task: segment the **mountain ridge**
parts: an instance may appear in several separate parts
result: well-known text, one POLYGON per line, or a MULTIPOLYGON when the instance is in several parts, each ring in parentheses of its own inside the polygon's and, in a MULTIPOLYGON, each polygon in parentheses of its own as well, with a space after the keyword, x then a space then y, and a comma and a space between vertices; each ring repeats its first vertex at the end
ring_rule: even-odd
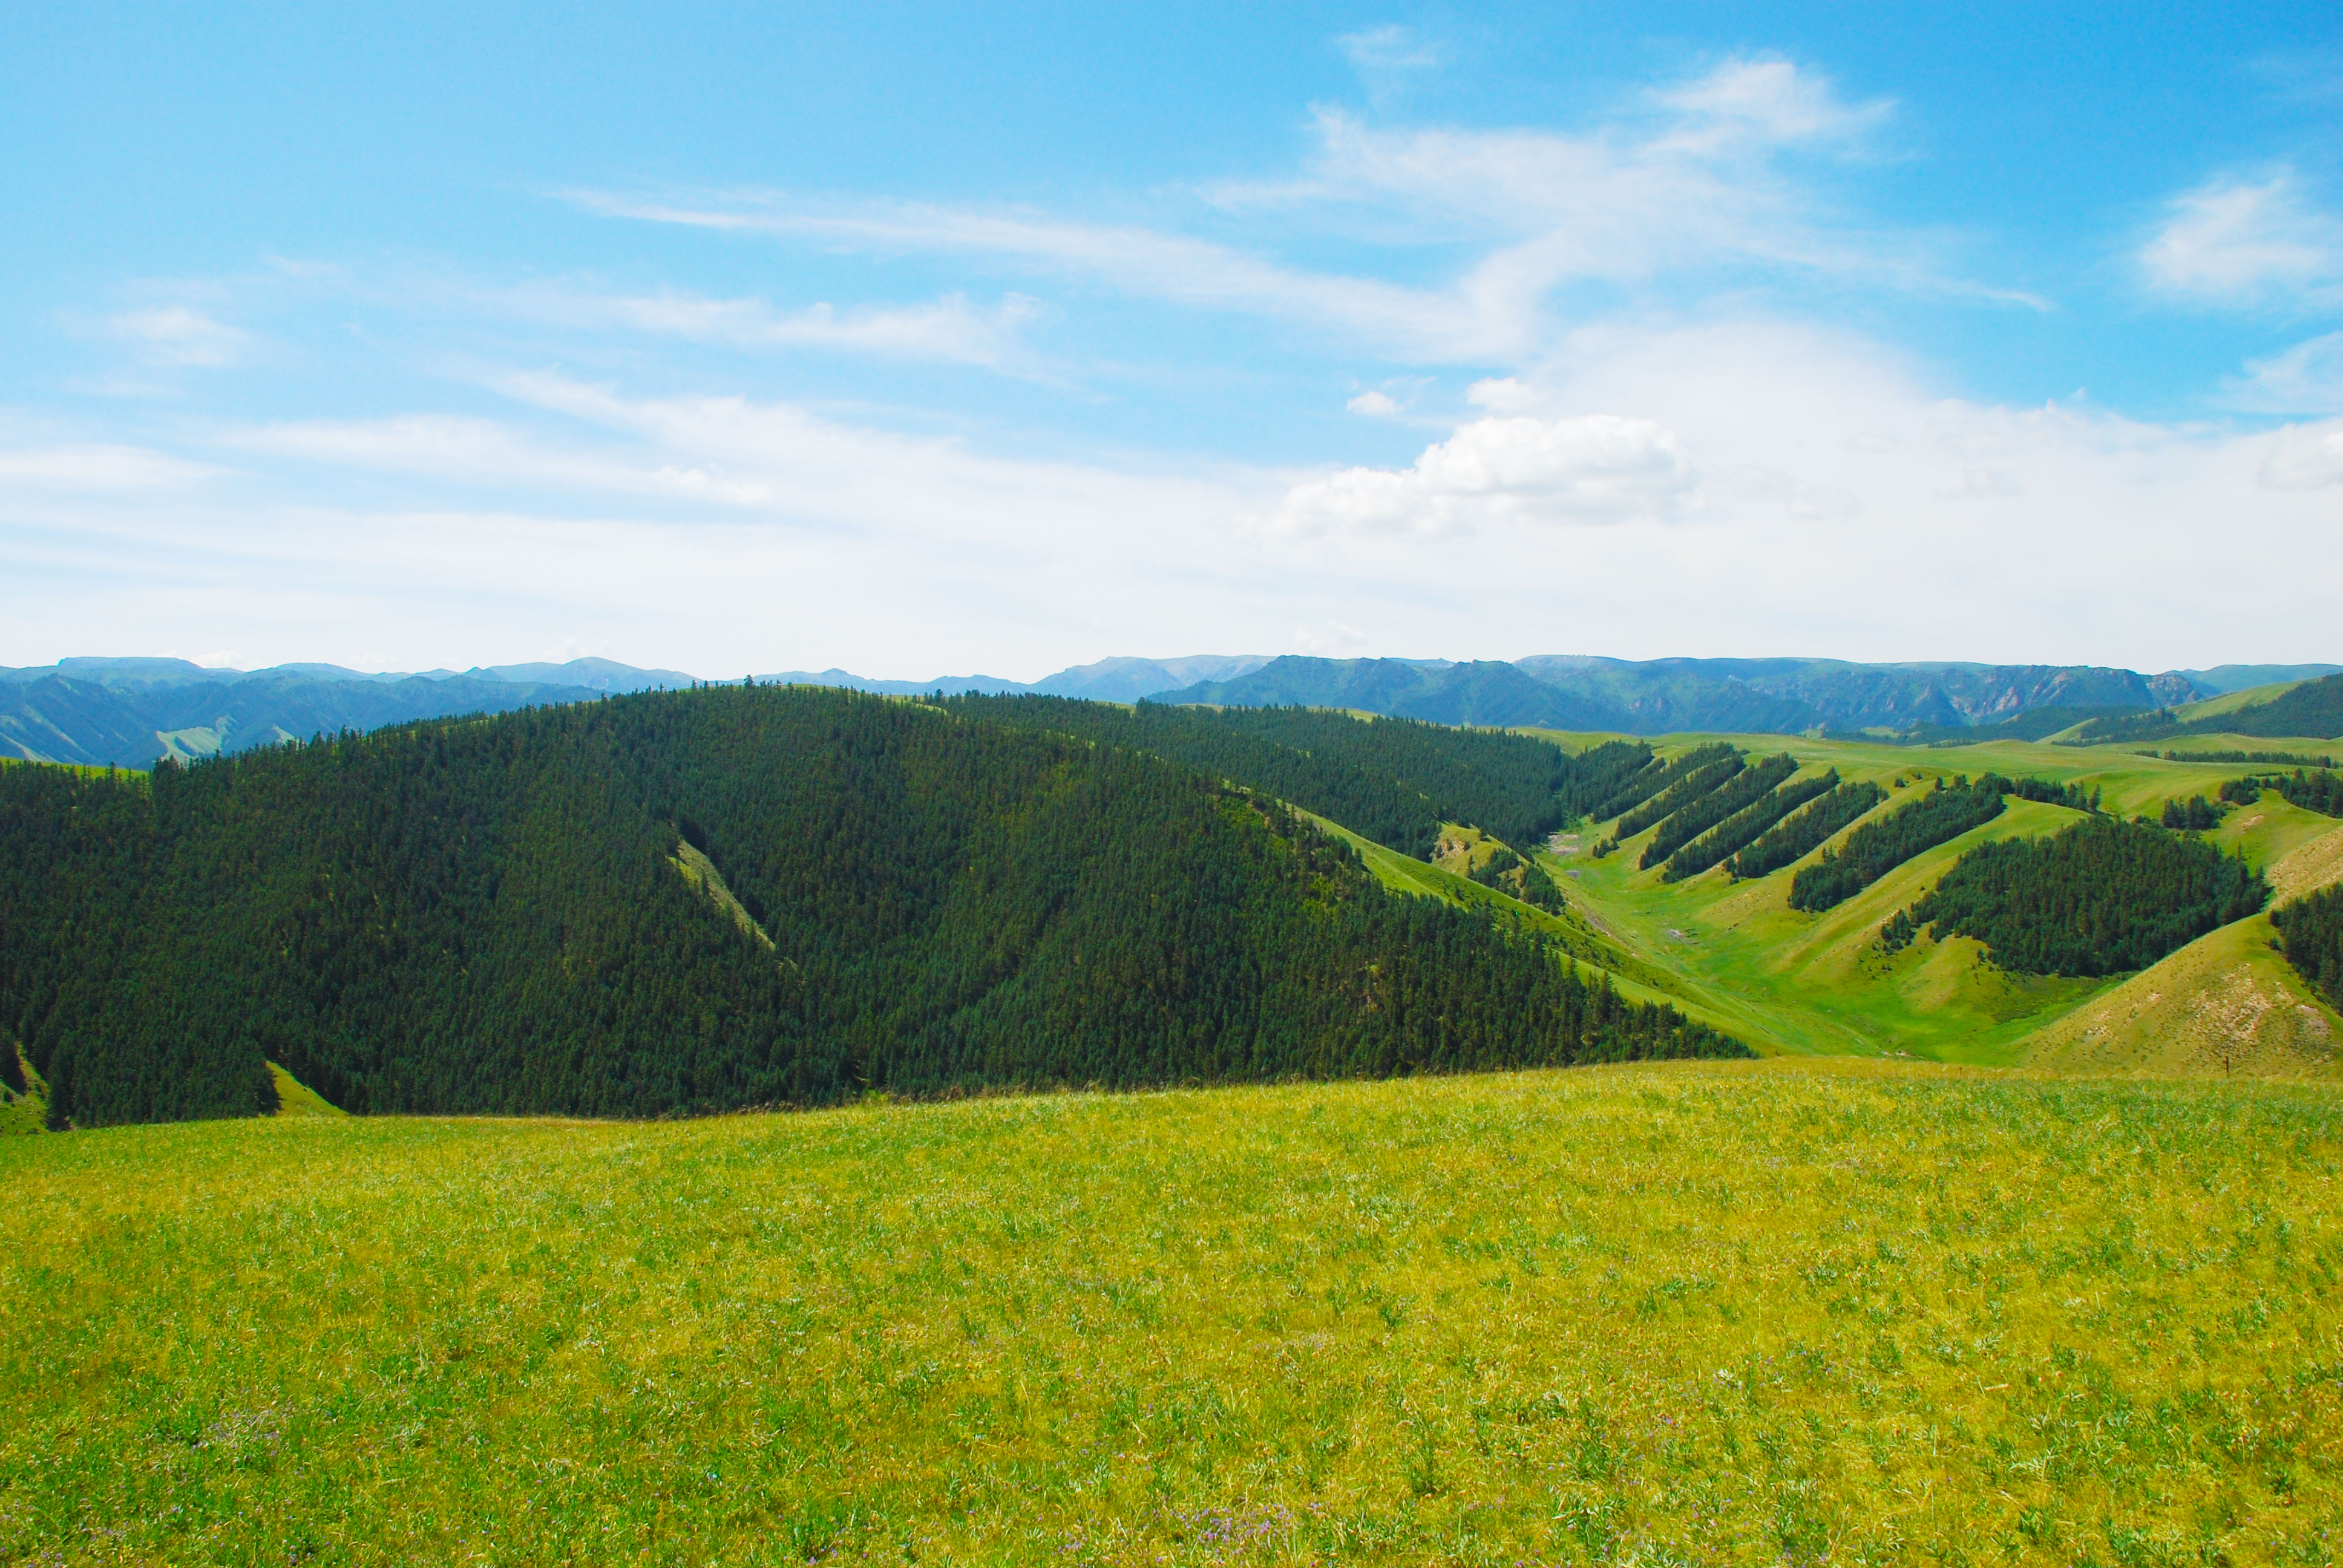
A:
MULTIPOLYGON (((2343 665, 2233 665, 2149 674, 2107 667, 1916 661, 1885 665, 1809 658, 1620 659, 1591 655, 1532 655, 1514 661, 1196 654, 1163 658, 1115 656, 1025 682, 980 674, 910 680, 868 678, 840 668, 751 674, 756 683, 824 686, 889 695, 1055 696, 1115 702, 1344 708, 1443 723, 1654 735, 1679 732, 1785 733, 1887 731, 1921 743, 2034 717, 2030 731, 2071 710, 2075 720, 2156 712, 2289 680, 2314 680, 2343 671, 2343 665)), ((598 658, 418 671, 368 671, 305 661, 245 670, 168 658, 81 656, 41 666, 0 669, 0 754, 32 760, 136 768, 349 729, 704 684, 737 683, 598 658)))

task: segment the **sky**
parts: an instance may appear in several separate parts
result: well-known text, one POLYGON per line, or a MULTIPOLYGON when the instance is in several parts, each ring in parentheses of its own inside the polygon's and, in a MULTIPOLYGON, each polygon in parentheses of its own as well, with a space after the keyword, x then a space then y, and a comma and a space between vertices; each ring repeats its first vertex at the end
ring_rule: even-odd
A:
POLYGON ((599 656, 717 677, 794 668, 1029 678, 1114 654, 1811 656, 2179 667, 2343 658, 2343 11, 2325 5, 1584 5, 1519 6, 295 5, 17 7, 0 73, 0 665, 145 653, 249 668, 305 659, 395 670, 599 656))

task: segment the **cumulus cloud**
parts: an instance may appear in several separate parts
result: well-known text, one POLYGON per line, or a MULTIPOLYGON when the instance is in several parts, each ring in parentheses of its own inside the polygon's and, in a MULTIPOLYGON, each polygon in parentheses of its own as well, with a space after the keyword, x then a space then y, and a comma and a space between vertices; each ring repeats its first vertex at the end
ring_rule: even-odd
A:
POLYGON ((2172 201, 2167 221, 2141 250, 2140 264, 2150 286, 2166 295, 2215 305, 2318 304, 2343 298, 2343 221, 2318 207, 2292 170, 2281 170, 2260 181, 2224 179, 2184 194, 2172 201))
POLYGON ((1590 415, 1559 418, 1486 417, 1462 426, 1448 440, 1430 446, 1411 467, 1397 471, 1356 467, 1294 487, 1279 510, 1278 527, 1303 537, 1334 531, 1440 535, 1505 520, 1546 525, 1603 525, 1655 520, 1671 515, 1690 500, 1697 484, 1692 467, 1670 433, 1653 422, 1608 415, 1590 415))
POLYGON ((1371 389, 1353 396, 1345 405, 1350 412, 1370 417, 1392 417, 1401 412, 1401 405, 1383 391, 1371 389))

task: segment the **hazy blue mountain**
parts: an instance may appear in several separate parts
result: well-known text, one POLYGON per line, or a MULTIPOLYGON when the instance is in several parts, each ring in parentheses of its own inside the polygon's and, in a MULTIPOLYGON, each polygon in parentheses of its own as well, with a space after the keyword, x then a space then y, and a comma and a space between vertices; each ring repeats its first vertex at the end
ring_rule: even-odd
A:
POLYGON ((2040 709, 2122 711, 2156 709, 2159 699, 2149 680, 2136 671, 2090 667, 1919 663, 1877 666, 1815 658, 1628 660, 1550 654, 1515 662, 1451 665, 1386 659, 1282 658, 1245 675, 1161 693, 1161 701, 1242 706, 1284 704, 1351 708, 1454 723, 1519 724, 1651 734, 1694 730, 1795 733, 1815 729, 1936 730, 1990 725, 2040 709))
POLYGON ((1027 689, 1038 693, 1118 702, 1132 702, 1153 694, 1202 681, 1225 680, 1252 672, 1271 662, 1268 655, 1197 655, 1166 659, 1121 657, 1065 669, 1034 683, 1027 689))
POLYGON ((2179 702, 2217 696, 2254 687, 2285 681, 2313 679, 2343 672, 2343 666, 2332 664, 2225 664, 2206 670, 2179 670, 2169 673, 2186 678, 2196 689, 2188 695, 2167 702, 2167 706, 2177 706, 2179 702))
POLYGON ((1496 661, 1461 663, 1371 658, 1339 660, 1285 655, 1251 672, 1226 680, 1202 682, 1158 698, 1165 702, 1242 707, 1279 705, 1342 708, 1447 723, 1498 726, 1534 725, 1578 729, 1619 729, 1625 714, 1614 706, 1588 700, 1534 679, 1516 666, 1496 661))
POLYGON ((0 754, 28 759, 146 769, 165 756, 186 758, 238 751, 290 739, 473 712, 499 712, 531 705, 590 700, 605 694, 578 687, 458 677, 438 680, 412 676, 389 681, 322 679, 307 676, 229 672, 233 678, 143 681, 119 677, 111 682, 55 673, 0 687, 0 754))
MULTIPOLYGON (((1548 654, 1510 662, 1198 654, 1172 658, 1110 658, 1026 682, 978 674, 902 680, 866 678, 840 668, 756 675, 756 680, 847 688, 888 695, 970 692, 1242 706, 1284 704, 1349 709, 1448 723, 1654 734, 1697 730, 1743 733, 1887 730, 1919 744, 2034 715, 2018 730, 2157 709, 2247 687, 2343 672, 2342 665, 2228 665, 2153 675, 2104 667, 1926 662, 1875 665, 1809 658, 1624 659, 1548 654)), ((0 755, 145 768, 157 757, 239 750, 291 736, 694 684, 695 675, 594 658, 417 672, 368 672, 325 663, 293 663, 254 671, 207 668, 176 658, 78 657, 44 667, 0 670, 0 755)))
POLYGON ((941 676, 925 680, 900 680, 865 678, 835 667, 820 672, 786 671, 755 676, 759 683, 833 687, 886 695, 912 696, 941 690, 952 696, 972 691, 989 695, 1029 693, 1036 689, 1027 684, 983 675, 941 676))

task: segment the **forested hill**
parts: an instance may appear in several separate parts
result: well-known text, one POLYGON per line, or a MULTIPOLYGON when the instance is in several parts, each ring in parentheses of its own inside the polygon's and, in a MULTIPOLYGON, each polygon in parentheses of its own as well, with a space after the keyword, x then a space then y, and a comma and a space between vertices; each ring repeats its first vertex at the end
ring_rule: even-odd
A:
POLYGON ((1299 805, 1406 854, 1427 859, 1446 821, 1474 825, 1516 847, 1527 848, 1566 821, 1570 781, 1628 752, 1640 766, 1649 749, 1619 746, 1599 749, 1602 757, 1574 758, 1548 740, 1488 729, 1467 729, 1403 719, 1359 719, 1343 712, 1289 707, 1217 709, 1142 703, 1134 708, 1041 696, 970 696, 943 699, 950 711, 1017 729, 1069 735, 1146 751, 1299 805))
POLYGON ((351 1111, 656 1113, 1054 1082, 1119 1085, 1401 1072, 1739 1050, 1665 1009, 1631 1006, 1523 932, 1456 908, 1384 894, 1346 848, 1278 805, 1153 755, 885 699, 799 688, 730 687, 634 696, 291 744, 136 776, 14 763, 0 771, 0 1030, 47 1081, 53 1120, 78 1124, 247 1113, 270 1104, 269 1060, 351 1111))

